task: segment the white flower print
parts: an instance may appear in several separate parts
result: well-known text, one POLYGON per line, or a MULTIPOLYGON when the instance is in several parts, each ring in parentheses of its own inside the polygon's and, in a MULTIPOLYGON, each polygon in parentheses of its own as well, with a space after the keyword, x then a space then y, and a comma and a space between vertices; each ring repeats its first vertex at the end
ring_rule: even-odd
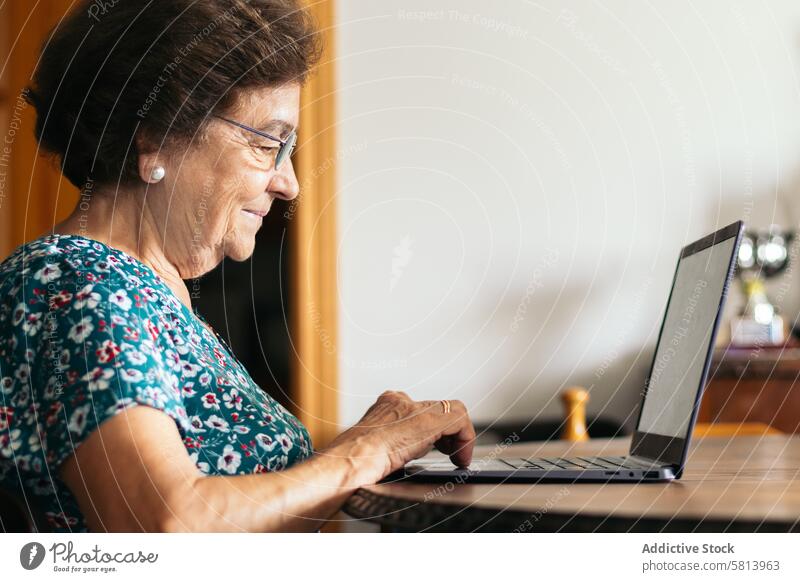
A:
POLYGON ((44 322, 45 329, 45 333, 51 336, 56 333, 58 328, 58 324, 55 318, 51 317, 45 317, 44 322))
POLYGON ((32 452, 36 452, 40 450, 42 441, 39 434, 34 432, 28 437, 28 451, 32 452))
POLYGON ((234 474, 238 468, 241 462, 241 454, 237 451, 234 450, 232 445, 229 444, 224 447, 222 455, 218 458, 217 469, 225 472, 229 474, 234 474))
POLYGON ((69 304, 72 298, 72 293, 62 289, 62 290, 55 294, 50 297, 49 302, 49 308, 52 310, 59 309, 69 304))
POLYGON ((149 401, 154 405, 159 408, 165 408, 168 402, 168 397, 166 393, 161 389, 152 387, 148 387, 143 390, 143 397, 149 401))
POLYGON ((30 376, 30 366, 26 363, 24 363, 19 365, 19 366, 15 372, 15 376, 20 383, 26 384, 30 376))
POLYGON ((137 350, 130 350, 132 351, 126 352, 126 356, 129 362, 133 365, 140 366, 146 363, 147 359, 145 355, 141 352, 137 350))
POLYGON ((27 407, 30 401, 30 391, 26 389, 18 391, 11 399, 11 403, 17 407, 22 408, 27 407))
POLYGON ((47 263, 38 271, 34 274, 34 278, 40 281, 44 284, 47 284, 59 278, 62 274, 59 265, 47 263))
POLYGON ((230 430, 228 422, 216 415, 211 415, 205 422, 206 426, 212 429, 227 433, 231 431, 230 430))
POLYGON ((60 380, 58 376, 51 376, 48 380, 46 384, 43 396, 45 400, 50 400, 54 399, 58 389, 60 385, 60 380))
POLYGON ((206 462, 198 462, 199 452, 195 451, 190 455, 190 459, 193 461, 200 471, 206 474, 210 474, 210 465, 206 462))
POLYGON ((185 376, 190 377, 195 377, 201 369, 200 366, 190 362, 184 361, 182 364, 181 368, 185 376))
POLYGON ((283 452, 286 453, 292 448, 293 444, 292 440, 285 434, 279 434, 275 436, 278 443, 279 443, 283 452))
POLYGON ((239 434, 248 434, 250 431, 250 427, 240 424, 238 424, 234 426, 233 431, 239 434))
POLYGON ((41 313, 32 313, 27 316, 23 325, 23 330, 27 335, 31 336, 35 336, 42 327, 41 313))
POLYGON ((204 387, 209 385, 212 379, 212 378, 211 374, 207 372, 203 372, 199 377, 199 383, 204 387))
POLYGON ((150 302, 156 302, 158 299, 158 295, 152 287, 147 286, 142 289, 142 293, 145 298, 150 302))
POLYGON ((6 376, 8 377, 3 377, 0 381, 0 389, 3 395, 7 395, 11 394, 14 386, 14 382, 13 378, 6 376))
POLYGON ((124 289, 120 289, 110 295, 109 300, 112 303, 117 305, 126 312, 131 308, 132 302, 127 293, 124 289))
POLYGON ((132 398, 128 397, 122 399, 118 401, 113 405, 106 410, 106 414, 114 415, 119 413, 126 409, 136 405, 135 401, 132 398))
POLYGON ((278 444, 278 442, 268 435, 261 433, 256 435, 255 439, 259 445, 267 452, 272 452, 278 444))
POLYGON ((175 351, 171 349, 167 349, 164 353, 165 361, 168 366, 173 370, 177 371, 181 368, 182 362, 179 355, 175 351))
POLYGON ((94 326, 91 322, 91 318, 87 316, 82 318, 79 322, 72 326, 68 334, 68 338, 76 343, 83 343, 92 332, 94 330, 94 326))
POLYGON ((158 375, 162 377, 162 381, 166 388, 172 389, 171 390, 176 393, 179 393, 179 387, 178 389, 179 382, 179 378, 175 375, 167 375, 160 367, 158 375))
POLYGON ((0 454, 4 457, 9 458, 19 449, 22 444, 21 435, 21 429, 16 429, 9 431, 3 431, 0 435, 0 454))
POLYGON ((239 394, 238 390, 234 388, 230 392, 226 392, 222 397, 226 407, 230 409, 230 408, 234 408, 237 410, 242 410, 242 403, 243 399, 239 394))
POLYGON ((197 415, 195 415, 190 418, 189 423, 193 431, 193 432, 200 433, 207 432, 203 427, 203 420, 197 415))
POLYGON ((12 325, 17 326, 22 322, 27 310, 24 303, 19 303, 14 310, 12 318, 12 325))
POLYGON ((268 471, 278 471, 282 470, 286 467, 288 463, 288 459, 286 455, 281 456, 277 456, 270 457, 267 461, 267 467, 268 471))
POLYGON ((87 386, 90 392, 98 391, 107 389, 109 386, 109 381, 114 375, 114 369, 97 367, 91 371, 84 375, 81 379, 87 382, 87 386))
POLYGON ((68 426, 69 431, 79 435, 81 435, 86 425, 88 413, 91 405, 88 404, 77 408, 72 413, 68 426))
POLYGON ((91 310, 97 307, 100 301, 100 294, 93 291, 93 284, 88 284, 77 293, 74 298, 73 309, 78 310, 86 309, 91 310))
POLYGON ((144 374, 140 370, 133 368, 123 369, 120 374, 122 379, 126 382, 131 383, 136 383, 141 382, 144 378, 144 374))
POLYGON ((219 410, 220 408, 218 400, 214 393, 205 393, 202 397, 203 406, 207 409, 219 410))
POLYGON ((100 363, 107 363, 115 359, 122 349, 112 340, 105 340, 99 348, 95 352, 100 363))
MULTIPOLYGON (((139 345, 139 350, 143 353, 155 357, 160 361, 160 351, 156 350, 153 342, 148 339, 142 339, 139 345)), ((169 352, 170 350, 166 350, 169 352)))

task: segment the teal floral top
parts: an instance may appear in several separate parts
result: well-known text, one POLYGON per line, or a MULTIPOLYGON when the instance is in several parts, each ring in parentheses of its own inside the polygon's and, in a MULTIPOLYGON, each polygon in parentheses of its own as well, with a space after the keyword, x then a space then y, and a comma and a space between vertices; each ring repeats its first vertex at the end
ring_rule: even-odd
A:
POLYGON ((40 509, 54 531, 87 531, 87 526, 71 493, 57 475, 60 465, 102 422, 129 407, 143 404, 160 410, 174 419, 188 454, 202 473, 213 475, 247 474, 281 470, 312 455, 309 433, 297 419, 259 388, 223 342, 207 329, 150 268, 125 253, 81 236, 48 235, 20 247, 0 265, 0 487, 16 492, 40 509))

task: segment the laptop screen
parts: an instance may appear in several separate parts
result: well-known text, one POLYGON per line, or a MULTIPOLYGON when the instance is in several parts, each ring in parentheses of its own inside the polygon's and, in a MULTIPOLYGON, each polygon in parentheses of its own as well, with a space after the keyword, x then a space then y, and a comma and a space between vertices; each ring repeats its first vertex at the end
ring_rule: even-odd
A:
POLYGON ((717 322, 737 246, 739 230, 736 224, 684 248, 678 264, 643 402, 636 431, 653 437, 645 448, 634 454, 676 463, 685 455, 685 440, 689 438, 690 427, 701 386, 704 382, 717 322))
POLYGON ((680 260, 671 299, 666 314, 661 338, 658 346, 638 427, 639 431, 673 437, 686 438, 692 410, 695 403, 725 281, 727 277, 735 238, 731 238, 680 260))

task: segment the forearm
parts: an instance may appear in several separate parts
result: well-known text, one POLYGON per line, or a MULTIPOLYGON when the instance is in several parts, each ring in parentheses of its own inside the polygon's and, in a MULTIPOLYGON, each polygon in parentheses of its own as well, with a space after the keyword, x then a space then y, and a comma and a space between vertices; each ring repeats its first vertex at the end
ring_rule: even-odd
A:
POLYGON ((200 477, 181 493, 166 527, 170 530, 185 531, 240 531, 255 532, 284 531, 315 531, 334 513, 359 486, 373 483, 380 477, 380 460, 368 446, 359 445, 331 449, 316 454, 310 459, 284 471, 249 475, 200 477))

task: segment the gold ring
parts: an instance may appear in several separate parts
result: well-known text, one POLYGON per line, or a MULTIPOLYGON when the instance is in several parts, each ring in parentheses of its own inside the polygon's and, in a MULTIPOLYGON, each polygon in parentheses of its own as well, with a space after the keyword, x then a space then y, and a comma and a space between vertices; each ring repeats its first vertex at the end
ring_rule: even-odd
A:
POLYGON ((443 407, 443 413, 448 415, 451 411, 451 405, 449 401, 447 400, 444 400, 440 401, 443 407))

